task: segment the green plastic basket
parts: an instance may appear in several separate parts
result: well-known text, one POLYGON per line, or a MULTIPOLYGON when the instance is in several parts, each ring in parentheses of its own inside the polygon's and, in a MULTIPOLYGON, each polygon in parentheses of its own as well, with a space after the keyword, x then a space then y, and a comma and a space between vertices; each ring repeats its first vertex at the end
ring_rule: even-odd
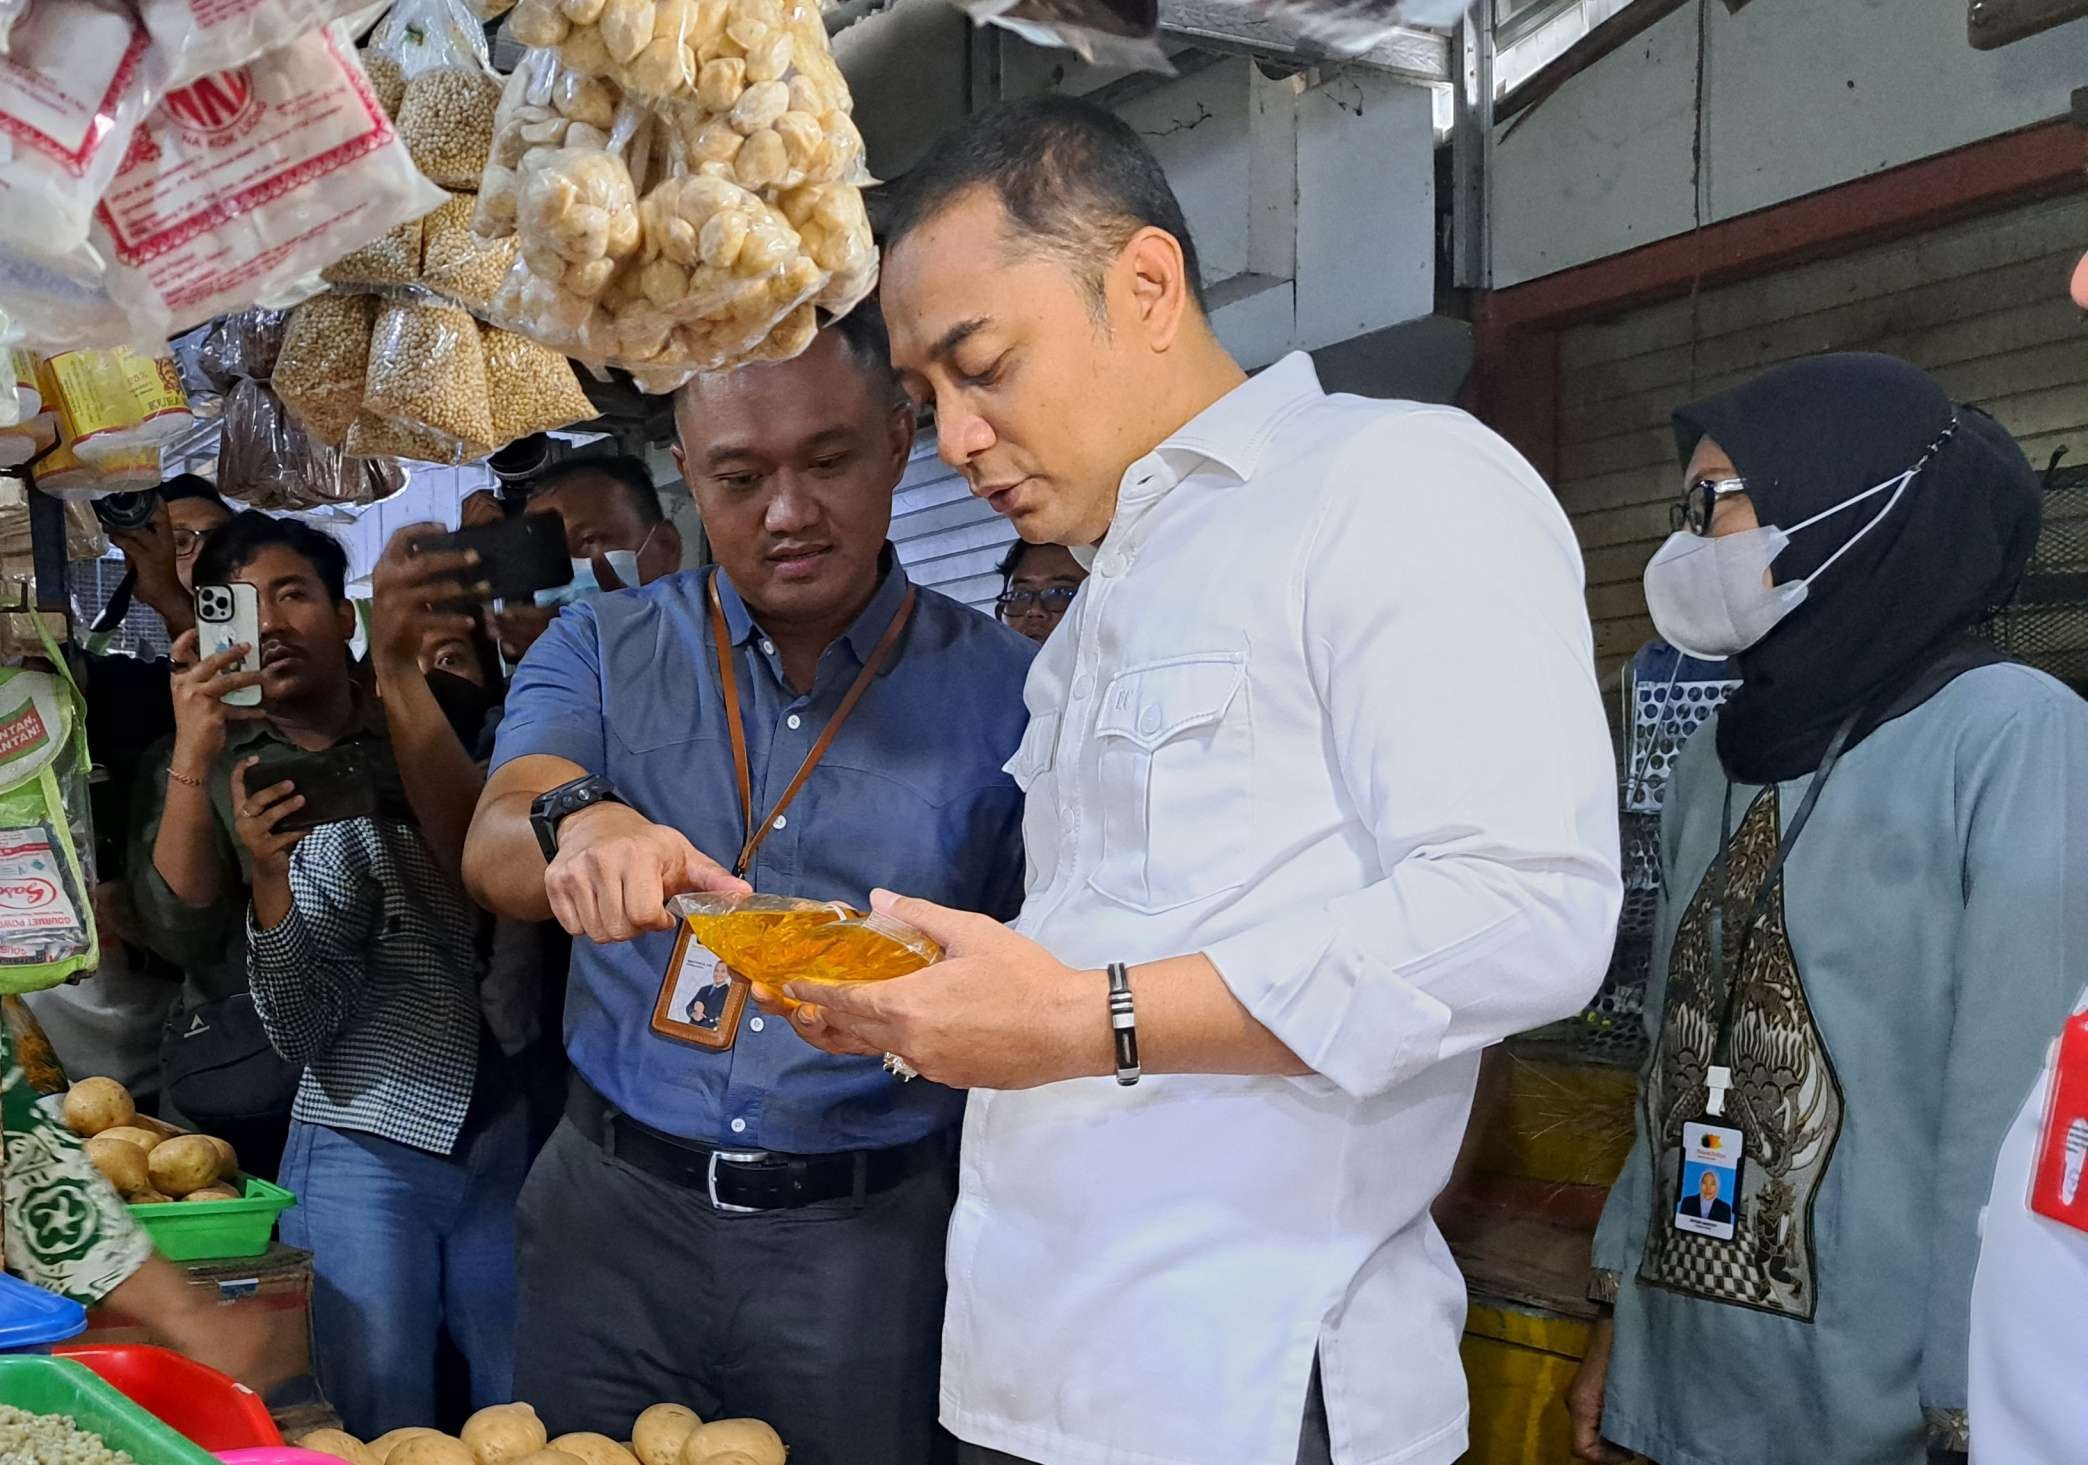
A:
POLYGON ((297 1203, 294 1194, 259 1178, 245 1177, 243 1199, 132 1205, 131 1212, 149 1235, 162 1255, 175 1262, 260 1256, 267 1250, 279 1214, 297 1203))
POLYGON ((127 1452, 140 1465, 218 1465, 216 1457, 174 1431, 81 1365, 61 1358, 37 1355, 0 1356, 0 1402, 34 1413, 69 1417, 78 1427, 99 1437, 109 1447, 127 1452))

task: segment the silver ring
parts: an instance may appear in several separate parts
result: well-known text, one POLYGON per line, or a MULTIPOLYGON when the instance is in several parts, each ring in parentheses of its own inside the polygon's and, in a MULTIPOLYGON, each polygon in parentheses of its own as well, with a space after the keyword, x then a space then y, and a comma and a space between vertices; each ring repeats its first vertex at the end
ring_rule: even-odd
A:
POLYGON ((902 1082, 908 1082, 920 1076, 918 1071, 906 1060, 895 1053, 887 1051, 883 1058, 883 1068, 902 1082))

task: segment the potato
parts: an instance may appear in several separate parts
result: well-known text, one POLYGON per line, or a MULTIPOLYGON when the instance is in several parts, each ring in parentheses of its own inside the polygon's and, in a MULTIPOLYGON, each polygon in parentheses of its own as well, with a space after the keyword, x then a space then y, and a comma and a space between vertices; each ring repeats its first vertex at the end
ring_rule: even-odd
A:
POLYGON ((122 1125, 101 1131, 99 1138, 118 1139, 131 1143, 147 1154, 163 1142, 163 1137, 155 1132, 135 1125, 122 1125))
POLYGON ((549 1442, 548 1451, 554 1454, 560 1452, 575 1458, 583 1465, 637 1465, 636 1458, 624 1446, 601 1434, 581 1432, 561 1436, 549 1442))
POLYGON ((85 1141, 85 1154, 105 1179, 122 1194, 149 1189, 150 1179, 147 1152, 129 1141, 107 1137, 106 1133, 85 1141))
POLYGON ((153 1186, 166 1194, 178 1198, 215 1183, 219 1177, 221 1158, 219 1152, 209 1139, 199 1135, 187 1135, 167 1141, 153 1150, 148 1158, 149 1173, 153 1186))
POLYGON ((514 1465, 587 1465, 581 1458, 566 1452, 547 1448, 520 1458, 514 1465))
POLYGON ((461 1431, 462 1441, 470 1447, 478 1465, 505 1465, 544 1450, 549 1434, 530 1404, 519 1402, 483 1409, 471 1416, 461 1431))
POLYGON ((679 1465, 684 1445, 702 1422, 695 1412, 683 1406, 663 1403, 649 1408, 638 1417, 632 1428, 632 1448, 642 1465, 679 1465))
POLYGON ((189 1193, 181 1198, 184 1203, 243 1199, 241 1191, 230 1186, 221 1183, 207 1186, 189 1193))
POLYGON ((774 1429, 759 1419, 740 1418, 708 1422, 698 1427, 684 1444, 681 1465, 708 1465, 736 1452, 747 1457, 756 1465, 783 1465, 788 1451, 774 1429))
POLYGON ((386 1465, 476 1465, 472 1449, 461 1441, 430 1430, 407 1440, 397 1446, 387 1458, 386 1465))
POLYGON ((704 1465, 761 1465, 761 1461, 741 1450, 730 1450, 721 1454, 705 1457, 704 1465))
POLYGON ((136 1114, 134 1100, 121 1084, 107 1077, 92 1077, 73 1083, 64 1100, 62 1111, 65 1122, 77 1135, 91 1137, 111 1128, 130 1125, 136 1114))
POLYGON ((353 1465, 382 1465, 382 1461, 361 1441, 341 1430, 323 1429, 311 1432, 295 1442, 298 1448, 318 1454, 329 1455, 353 1465))
POLYGON ((428 1427, 405 1427, 387 1433, 370 1442, 366 1447, 381 1465, 388 1465, 390 1454, 411 1440, 426 1436, 439 1436, 440 1432, 428 1427))
POLYGON ((173 1198, 159 1191, 149 1188, 138 1192, 126 1193, 125 1200, 127 1204, 139 1205, 169 1204, 173 1198))
POLYGON ((218 1153, 220 1161, 219 1179, 229 1181, 239 1173, 238 1157, 235 1148, 228 1142, 214 1136, 204 1136, 218 1153))

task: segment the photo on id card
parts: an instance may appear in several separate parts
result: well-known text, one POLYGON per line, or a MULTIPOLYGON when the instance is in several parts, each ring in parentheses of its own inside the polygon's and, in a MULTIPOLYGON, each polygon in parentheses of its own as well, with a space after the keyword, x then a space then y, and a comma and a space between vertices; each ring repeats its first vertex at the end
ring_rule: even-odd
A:
POLYGON ((1736 1234, 1744 1138, 1737 1128, 1697 1121, 1684 1123, 1680 1159, 1680 1186, 1673 1224, 1678 1230, 1722 1241, 1732 1241, 1736 1234))
POLYGON ((738 979, 684 927, 679 934, 666 969, 651 1025, 654 1032, 671 1040, 718 1050, 730 1048, 735 1040, 749 992, 747 983, 738 979))

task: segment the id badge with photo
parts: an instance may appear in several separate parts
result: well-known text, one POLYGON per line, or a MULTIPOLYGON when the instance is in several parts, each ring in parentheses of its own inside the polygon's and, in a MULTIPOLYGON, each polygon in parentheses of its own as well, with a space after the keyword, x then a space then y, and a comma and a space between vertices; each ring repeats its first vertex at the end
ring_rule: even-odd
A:
POLYGON ((1739 1129, 1706 1118, 1685 1123, 1679 1154, 1679 1193, 1671 1223, 1676 1230, 1719 1241, 1732 1241, 1736 1234, 1744 1156, 1744 1136, 1739 1129))
POLYGON ((2035 1214, 2088 1233, 2088 1011, 2074 1015, 2062 1030, 2041 1129, 2030 1204, 2035 1214))
POLYGON ((697 940, 684 923, 666 968, 651 1024, 653 1032, 670 1040, 714 1050, 730 1049, 735 1041, 750 987, 697 940))

